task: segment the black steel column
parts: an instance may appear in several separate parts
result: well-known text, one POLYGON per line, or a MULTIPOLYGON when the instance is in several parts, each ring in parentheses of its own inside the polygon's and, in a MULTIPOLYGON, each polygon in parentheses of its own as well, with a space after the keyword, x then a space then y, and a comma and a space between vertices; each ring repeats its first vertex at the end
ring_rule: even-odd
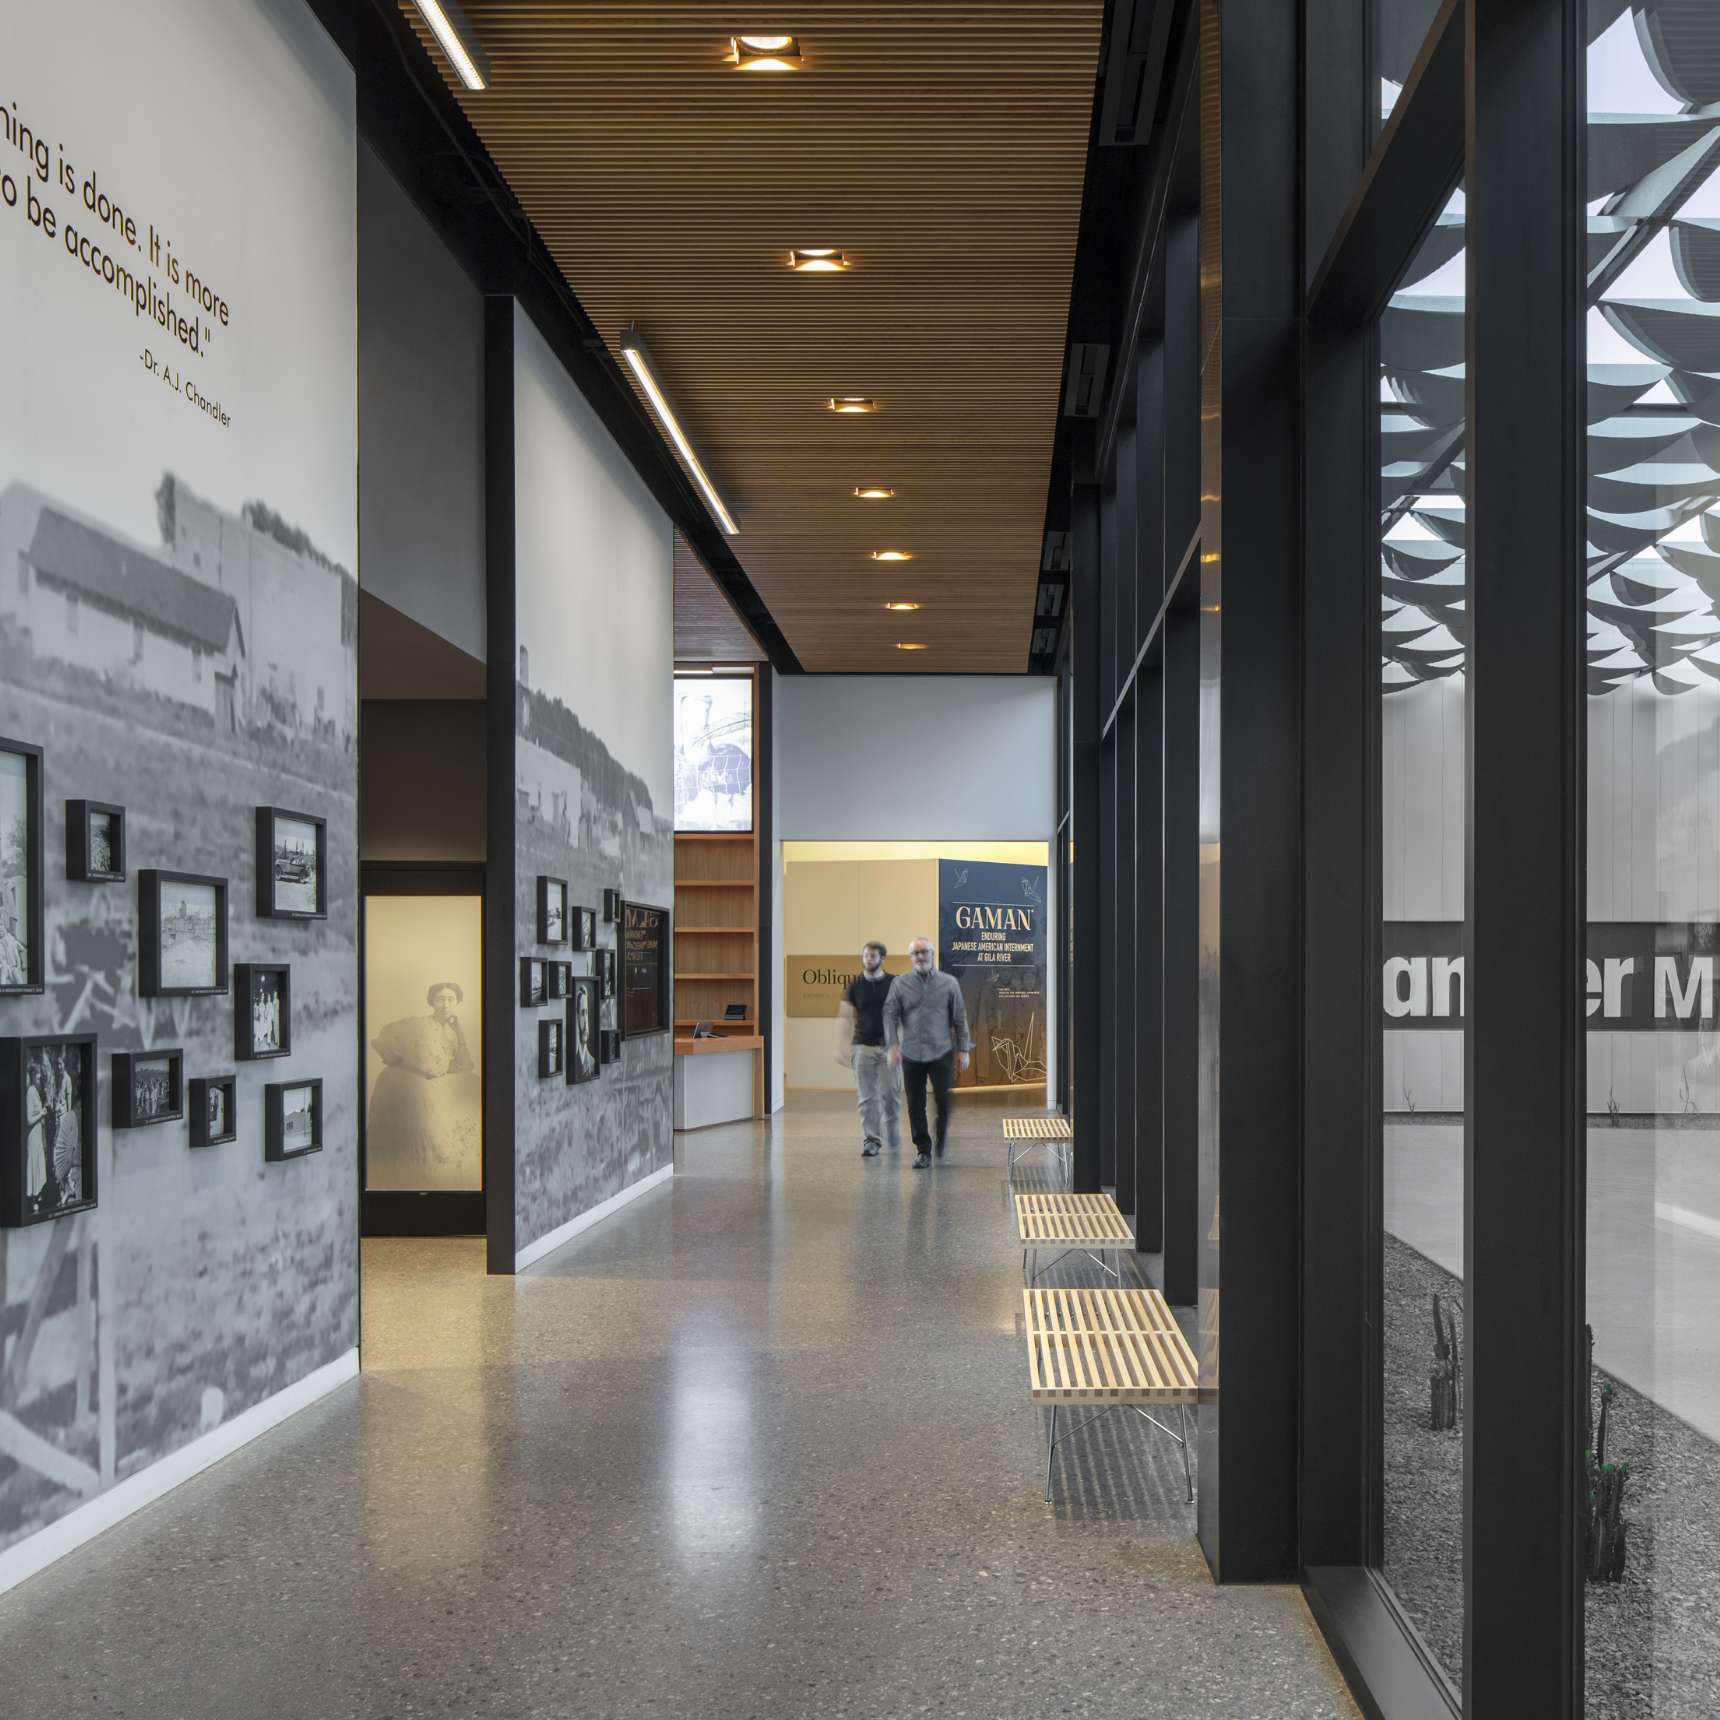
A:
POLYGON ((1201 204, 1201 558, 1200 1207, 1200 1541, 1214 1574, 1224 1581, 1287 1579, 1297 1568, 1298 1245, 1300 1181, 1300 622, 1299 383, 1300 367, 1298 9, 1231 0, 1203 0, 1200 8, 1201 204))
POLYGON ((1115 1054, 1115 1148, 1113 1174, 1117 1206, 1127 1214, 1135 1209, 1137 1061, 1137 1014, 1138 962, 1135 927, 1137 842, 1136 754, 1137 750, 1136 696, 1132 690, 1121 705, 1114 728, 1116 768, 1116 858, 1115 923, 1116 977, 1113 1007, 1115 1054))
POLYGON ((514 299, 506 294, 485 297, 485 441, 487 666, 486 671, 486 813, 488 833, 484 909, 484 1185, 488 1273, 513 1274, 516 1254, 515 1197, 515 952, 519 937, 516 915, 515 737, 517 728, 514 398, 514 299))
POLYGON ((1100 650, 1102 615, 1099 600, 1098 490, 1091 483, 1075 483, 1071 501, 1071 626, 1073 634, 1073 900, 1069 909, 1073 926, 1074 961, 1070 995, 1073 1080, 1074 1188, 1090 1192, 1099 1189, 1102 1094, 1100 951, 1105 933, 1101 917, 1100 814, 1100 650))
POLYGON ((1193 590, 1167 614, 1163 663, 1163 990, 1163 1289, 1172 1306, 1194 1305, 1198 1298, 1198 1104, 1199 834, 1199 612, 1193 590))
POLYGON ((1583 8, 1566 0, 1469 0, 1466 17, 1468 553, 1469 581, 1465 1210, 1465 1713, 1472 1719, 1581 1713, 1581 1581, 1577 1562, 1582 1390, 1584 1159, 1584 343, 1583 8))

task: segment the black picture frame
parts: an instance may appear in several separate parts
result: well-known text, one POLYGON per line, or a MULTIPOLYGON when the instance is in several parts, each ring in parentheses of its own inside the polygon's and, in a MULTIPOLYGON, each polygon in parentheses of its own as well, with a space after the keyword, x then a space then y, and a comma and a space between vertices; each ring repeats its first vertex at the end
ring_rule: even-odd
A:
POLYGON ((551 1017, 539 1021, 538 1075, 540 1079, 551 1079, 563 1072, 566 1055, 566 1030, 561 1017, 551 1017))
POLYGON ((612 1028, 603 1028, 599 1036, 599 1060, 601 1065, 609 1065, 619 1060, 620 1056, 621 1036, 619 1030, 612 1028))
MULTIPOLYGON (((0 871, 0 997, 39 994, 44 988, 43 751, 31 743, 0 737, 0 752, 23 760, 25 834, 23 843, 24 875, 22 880, 0 871), (8 943, 22 945, 21 960, 9 950, 8 943), (25 901, 19 904, 20 889, 25 901)), ((0 830, 0 868, 10 847, 10 835, 0 830)))
POLYGON ((112 1126, 116 1129, 135 1129, 184 1120, 184 1100, 183 1051, 176 1048, 153 1048, 148 1050, 116 1052, 112 1054, 112 1126), (165 1063, 167 1080, 164 1108, 158 1111, 144 1111, 137 1103, 137 1082, 145 1066, 165 1063))
POLYGON ((548 963, 541 957, 524 956, 520 958, 520 1007, 538 1007, 548 1001, 548 963))
POLYGON ((569 909, 569 929, 573 948, 580 951, 593 951, 596 947, 596 932, 597 916, 593 909, 576 905, 569 909))
POLYGON ((281 1162, 304 1157, 323 1150, 323 1082, 321 1076, 265 1085, 265 1162, 281 1162), (287 1095, 309 1092, 309 1144, 300 1144, 287 1133, 289 1114, 286 1108, 287 1095))
POLYGON ((126 881, 126 811, 123 806, 82 799, 65 802, 66 848, 66 874, 69 881, 104 883, 126 881), (109 865, 104 869, 93 862, 91 852, 92 838, 101 820, 109 821, 109 865))
POLYGON ((595 1078, 601 1065, 600 1046, 600 993, 597 979, 591 975, 574 975, 571 979, 566 1015, 566 1078, 569 1085, 583 1084, 595 1078))
POLYGON ((568 885, 565 879, 539 875, 537 881, 537 942, 547 945, 562 945, 568 943, 568 885), (552 923, 552 911, 559 901, 559 932, 552 923))
POLYGON ((667 908, 624 900, 617 987, 619 1000, 620 1030, 624 1039, 672 1032, 670 1001, 670 942, 673 918, 667 908))
POLYGON ((97 1034, 85 1033, 0 1038, 0 1228, 21 1228, 94 1208, 97 1204, 97 1034), (79 1197, 44 1210, 36 1210, 27 1191, 30 1126, 27 1083, 33 1053, 74 1045, 80 1049, 79 1101, 79 1197))
POLYGON ((291 968, 288 963, 235 963, 233 975, 235 1057, 242 1061, 270 1060, 290 1056, 292 1035, 291 968), (271 977, 279 981, 280 1001, 279 1045, 271 1046, 258 1038, 255 1012, 258 982, 271 977))
POLYGON ((604 924, 616 924, 620 918, 622 897, 619 889, 606 887, 603 891, 602 900, 602 911, 604 924))
POLYGON ((151 997, 224 995, 229 991, 228 881, 224 878, 147 867, 139 872, 139 987, 141 995, 151 997), (163 887, 180 885, 212 888, 215 894, 215 984, 163 983, 164 942, 161 909, 163 887))
POLYGON ((595 974, 599 982, 600 1003, 611 1003, 616 997, 617 955, 613 948, 600 948, 596 951, 595 974))
POLYGON ((327 820, 317 815, 271 806, 256 807, 256 866, 257 912, 261 918, 312 920, 327 918, 327 820), (314 833, 314 868, 313 907, 282 900, 282 880, 276 876, 276 848, 281 821, 291 821, 311 827, 314 833))
POLYGON ((229 1143, 237 1140, 236 1100, 236 1076, 231 1074, 215 1077, 193 1077, 189 1084, 188 1111, 191 1148, 200 1149, 229 1143), (216 1094, 223 1095, 223 1122, 218 1128, 212 1120, 210 1100, 216 1094))
POLYGON ((572 969, 571 963, 564 961, 550 961, 545 964, 545 1001, 564 1001, 568 995, 572 969))

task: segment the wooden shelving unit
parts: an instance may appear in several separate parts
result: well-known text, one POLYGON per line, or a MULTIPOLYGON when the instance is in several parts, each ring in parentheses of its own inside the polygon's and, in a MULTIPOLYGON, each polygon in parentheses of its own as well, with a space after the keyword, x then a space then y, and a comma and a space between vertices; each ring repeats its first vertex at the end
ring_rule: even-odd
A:
POLYGON ((754 834, 678 834, 675 838, 675 1028, 688 1031, 700 1021, 709 1021, 721 1035, 750 1036, 759 1033, 758 916, 758 851, 754 834), (745 1020, 724 1021, 724 1008, 737 1002, 746 1006, 745 1020))

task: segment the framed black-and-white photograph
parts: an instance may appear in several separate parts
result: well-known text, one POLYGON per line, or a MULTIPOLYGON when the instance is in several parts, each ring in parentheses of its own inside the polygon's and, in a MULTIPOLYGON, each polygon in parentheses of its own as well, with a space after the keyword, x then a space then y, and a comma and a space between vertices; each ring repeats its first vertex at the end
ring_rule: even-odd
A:
POLYGON ((96 1206, 97 1078, 97 1036, 89 1034, 0 1039, 0 1226, 19 1228, 96 1206))
POLYGON ((41 747, 0 737, 0 996, 32 994, 43 991, 43 757, 41 747))
POLYGON ((118 882, 126 879, 125 809, 120 806, 85 800, 67 800, 66 805, 66 868, 69 881, 118 882))
POLYGON ((562 944, 568 942, 567 882, 561 879, 540 875, 538 879, 538 942, 545 944, 562 944))
POLYGON ((596 949, 596 932, 597 918, 594 909, 576 906, 571 910, 570 929, 573 939, 573 948, 584 951, 590 951, 596 949))
POLYGON ((569 994, 569 984, 571 976, 571 962, 552 961, 546 964, 546 995, 549 1000, 556 1001, 564 1000, 569 994))
POLYGON ((112 1119, 115 1129, 139 1128, 182 1119, 184 1113, 182 1050, 158 1050, 114 1053, 112 1063, 112 1119))
POLYGON ((237 1138, 236 1111, 236 1076, 194 1077, 189 1084, 189 1103, 190 1143, 193 1148, 204 1148, 232 1142, 237 1138))
POLYGON ((547 964, 541 957, 521 957, 520 962, 520 1002, 522 1007, 533 1007, 541 1005, 547 1000, 547 964))
POLYGON ((606 1065, 619 1061, 620 1054, 621 1036, 618 1029, 605 1028, 600 1031, 599 1046, 600 1063, 606 1065))
POLYGON ((291 970, 288 964, 238 963, 234 968, 235 1056, 241 1060, 257 1060, 289 1056, 291 1051, 291 970))
POLYGON ((603 918, 605 923, 614 924, 619 921, 621 914, 621 895, 620 890, 606 887, 603 892, 603 918))
POLYGON ((600 1000, 605 1003, 612 1002, 615 996, 616 976, 616 951, 604 947, 596 952, 595 970, 599 985, 600 1000))
POLYGON ((269 1161, 288 1160, 321 1151, 323 1142, 323 1082, 319 1077, 290 1082, 268 1084, 265 1088, 265 1158, 269 1161))
POLYGON ((256 809, 256 867, 259 916, 274 918, 314 919, 327 917, 327 852, 326 821, 321 817, 262 805, 256 809))
POLYGON ((571 1085, 595 1079, 599 1068, 599 1012, 598 982, 594 976, 577 975, 572 978, 567 1014, 568 1027, 567 1080, 571 1085))
POLYGON ((225 994, 229 987, 227 879, 155 869, 145 869, 139 872, 139 916, 140 990, 143 996, 165 997, 225 994))
POLYGON ((539 1078, 551 1078, 561 1074, 564 1066, 565 1046, 565 1035, 562 1021, 557 1017, 539 1021, 539 1078))

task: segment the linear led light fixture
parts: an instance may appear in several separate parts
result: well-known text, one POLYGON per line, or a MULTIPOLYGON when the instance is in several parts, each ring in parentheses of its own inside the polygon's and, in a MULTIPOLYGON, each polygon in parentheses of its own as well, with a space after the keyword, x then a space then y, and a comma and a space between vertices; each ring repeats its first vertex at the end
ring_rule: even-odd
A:
POLYGON ((869 552, 869 559, 878 562, 890 562, 895 563, 904 562, 913 559, 913 552, 898 549, 888 548, 869 552))
POLYGON ((850 396, 830 397, 828 402, 829 410, 839 414, 867 414, 877 411, 877 401, 870 397, 850 396))
POLYGON ((455 0, 413 0, 416 6, 464 86, 470 91, 484 91, 490 82, 490 67, 472 29, 455 0))
POLYGON ((862 485, 854 487, 853 494, 857 499, 878 500, 892 499, 895 495, 894 487, 878 485, 862 485))
POLYGON ((790 250, 788 257, 788 267, 799 273, 843 272, 849 268, 849 261, 843 250, 827 247, 798 247, 790 250))
POLYGON ((647 396, 661 425, 702 492, 709 508, 729 536, 738 536, 738 526, 726 508, 693 449, 656 377, 653 362, 635 323, 631 322, 622 331, 620 343, 622 353, 647 396))

